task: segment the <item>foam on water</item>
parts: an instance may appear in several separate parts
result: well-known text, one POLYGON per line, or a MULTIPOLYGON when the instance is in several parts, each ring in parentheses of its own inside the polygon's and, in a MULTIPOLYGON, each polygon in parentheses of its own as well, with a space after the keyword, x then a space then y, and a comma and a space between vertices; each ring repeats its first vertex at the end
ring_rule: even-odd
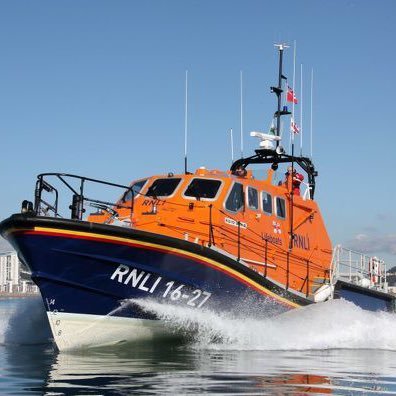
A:
POLYGON ((194 347, 199 348, 248 350, 298 350, 343 348, 356 349, 379 349, 396 350, 396 315, 383 312, 372 312, 366 311, 349 302, 342 300, 335 300, 296 309, 274 317, 259 319, 247 316, 243 319, 230 316, 225 313, 217 313, 201 309, 190 309, 185 307, 163 304, 148 300, 133 300, 132 302, 149 312, 156 314, 170 328, 177 332, 192 338, 194 347))
POLYGON ((43 304, 41 298, 35 297, 15 300, 8 303, 6 308, 4 302, 1 310, 0 321, 0 344, 12 345, 13 344, 26 344, 24 345, 50 343, 51 333, 43 304))

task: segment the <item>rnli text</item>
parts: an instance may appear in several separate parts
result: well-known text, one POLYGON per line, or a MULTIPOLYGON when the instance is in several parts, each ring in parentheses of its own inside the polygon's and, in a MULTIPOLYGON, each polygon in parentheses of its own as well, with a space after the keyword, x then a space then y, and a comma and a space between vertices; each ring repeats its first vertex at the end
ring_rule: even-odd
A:
POLYGON ((201 308, 210 297, 211 293, 198 289, 193 290, 185 284, 178 283, 174 281, 165 282, 162 278, 151 273, 126 266, 121 264, 116 269, 111 276, 111 280, 116 281, 125 285, 129 285, 134 288, 144 292, 152 294, 157 290, 160 297, 165 299, 169 299, 174 302, 179 301, 186 304, 191 307, 201 308))

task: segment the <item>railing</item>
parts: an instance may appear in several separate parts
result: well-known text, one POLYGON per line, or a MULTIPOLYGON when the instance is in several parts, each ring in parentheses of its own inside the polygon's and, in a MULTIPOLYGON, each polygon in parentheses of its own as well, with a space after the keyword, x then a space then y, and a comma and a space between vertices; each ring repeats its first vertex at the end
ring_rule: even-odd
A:
MULTIPOLYGON (((96 199, 86 196, 88 187, 96 186, 104 186, 122 190, 124 194, 130 191, 133 198, 134 194, 132 187, 96 179, 89 178, 71 174, 55 173, 38 174, 35 191, 34 211, 37 215, 41 215, 59 217, 69 217, 59 209, 60 189, 66 190, 69 199, 70 219, 82 220, 83 216, 86 211, 86 204, 109 214, 109 218, 116 218, 118 214, 113 208, 125 208, 130 210, 131 218, 133 214, 133 204, 134 200, 132 198, 130 206, 122 203, 96 199)), ((116 196, 121 195, 117 192, 116 196)))
POLYGON ((330 280, 333 286, 339 279, 365 287, 382 291, 387 292, 387 281, 386 266, 384 261, 376 257, 372 257, 349 249, 344 248, 340 245, 337 245, 333 251, 332 266, 330 280))
POLYGON ((233 246, 235 250, 235 259, 238 261, 245 260, 241 254, 242 250, 252 253, 257 255, 257 259, 263 261, 254 263, 263 265, 263 276, 267 278, 268 268, 275 264, 279 269, 284 271, 286 280, 285 289, 289 289, 291 277, 298 279, 301 284, 299 291, 303 293, 308 297, 314 291, 310 289, 314 284, 314 280, 310 279, 311 271, 316 269, 316 272, 322 272, 323 278, 323 283, 329 280, 329 270, 324 269, 314 262, 296 254, 292 250, 283 248, 277 246, 267 238, 249 228, 243 227, 245 235, 242 235, 242 222, 238 220, 222 210, 214 207, 211 203, 209 206, 209 228, 207 238, 207 246, 215 246, 215 238, 223 241, 227 240, 229 245, 233 246), (235 232, 228 229, 213 220, 213 214, 214 210, 218 210, 218 214, 224 215, 232 219, 236 226, 235 232), (302 277, 296 273, 296 266, 304 267, 305 272, 305 276, 302 277), (277 257, 272 264, 269 259, 269 253, 271 253, 271 257, 277 257), (279 263, 284 262, 284 267, 279 263))

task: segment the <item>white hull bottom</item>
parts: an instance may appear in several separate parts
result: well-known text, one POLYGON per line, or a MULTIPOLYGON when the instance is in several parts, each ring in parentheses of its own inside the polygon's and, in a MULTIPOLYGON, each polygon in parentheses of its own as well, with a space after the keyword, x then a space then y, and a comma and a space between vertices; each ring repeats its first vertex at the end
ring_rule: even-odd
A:
POLYGON ((158 320, 154 320, 127 318, 108 316, 102 316, 86 314, 78 314, 59 312, 47 312, 48 317, 54 340, 60 351, 115 345, 130 342, 142 342, 152 340, 155 338, 170 337, 171 333, 164 327, 162 322, 158 320))

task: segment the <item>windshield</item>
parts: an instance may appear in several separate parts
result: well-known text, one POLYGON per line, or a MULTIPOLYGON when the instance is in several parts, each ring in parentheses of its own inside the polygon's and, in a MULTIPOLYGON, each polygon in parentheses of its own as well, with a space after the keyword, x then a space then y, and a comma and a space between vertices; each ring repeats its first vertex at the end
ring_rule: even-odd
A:
POLYGON ((243 206, 244 205, 243 192, 243 185, 239 183, 234 183, 234 184, 226 200, 225 204, 225 208, 230 211, 235 212, 239 211, 243 206))
POLYGON ((124 195, 122 199, 122 202, 126 202, 132 199, 132 195, 135 199, 140 192, 144 185, 146 184, 147 180, 148 179, 143 179, 145 180, 136 181, 138 182, 133 183, 129 189, 125 191, 124 195))
POLYGON ((196 178, 191 181, 184 194, 187 197, 194 197, 198 199, 202 198, 211 199, 215 198, 219 189, 221 184, 221 180, 204 179, 200 179, 196 178))
POLYGON ((158 197, 164 197, 172 195, 176 189, 179 184, 181 180, 180 178, 167 178, 165 179, 159 179, 155 180, 149 188, 146 194, 147 196, 158 197))

